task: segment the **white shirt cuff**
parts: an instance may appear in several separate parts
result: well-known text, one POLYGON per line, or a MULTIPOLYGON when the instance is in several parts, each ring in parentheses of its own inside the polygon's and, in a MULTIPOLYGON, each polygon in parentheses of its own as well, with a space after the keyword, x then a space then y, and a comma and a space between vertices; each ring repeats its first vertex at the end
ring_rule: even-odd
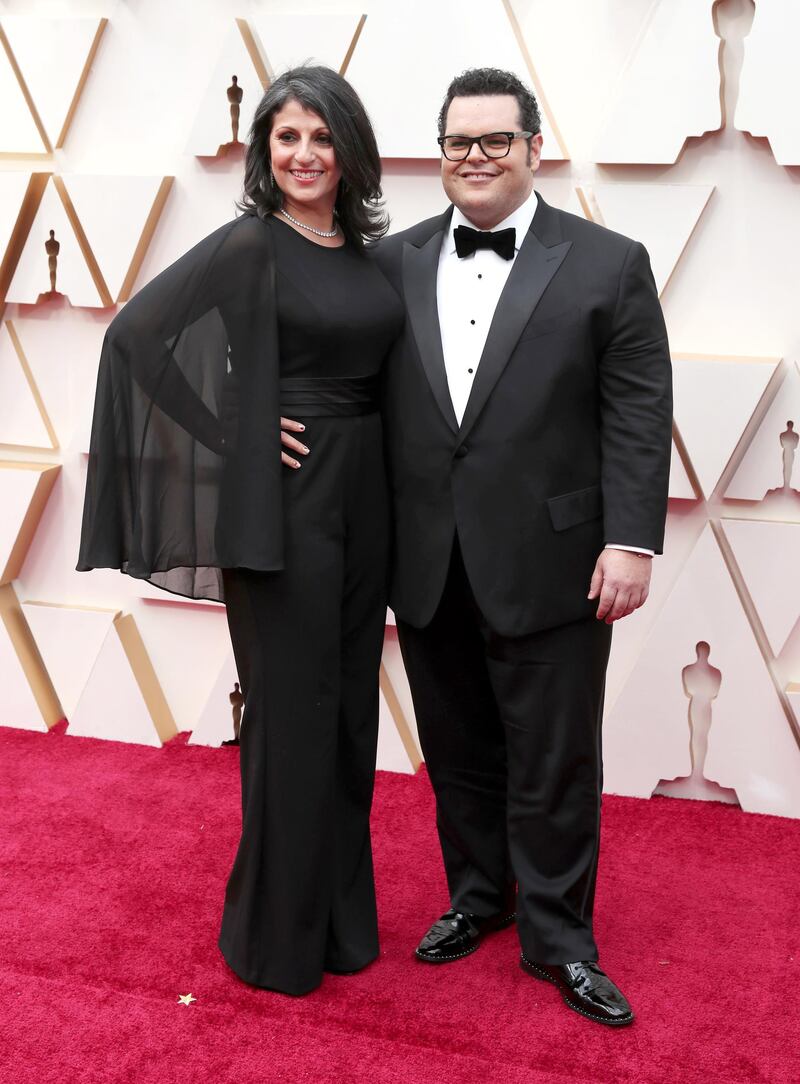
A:
POLYGON ((655 557, 655 552, 649 549, 638 547, 629 546, 617 544, 606 544, 604 548, 608 549, 609 548, 632 552, 652 557, 655 557))

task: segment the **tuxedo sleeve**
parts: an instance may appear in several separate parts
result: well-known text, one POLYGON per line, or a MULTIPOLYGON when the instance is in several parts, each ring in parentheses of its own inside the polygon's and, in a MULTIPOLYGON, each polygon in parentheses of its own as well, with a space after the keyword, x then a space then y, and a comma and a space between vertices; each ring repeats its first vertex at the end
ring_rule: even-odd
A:
POLYGON ((667 504, 671 443, 672 407, 671 365, 666 329, 647 253, 639 242, 632 242, 623 261, 609 335, 598 362, 602 462, 601 467, 605 540, 662 553, 667 504))

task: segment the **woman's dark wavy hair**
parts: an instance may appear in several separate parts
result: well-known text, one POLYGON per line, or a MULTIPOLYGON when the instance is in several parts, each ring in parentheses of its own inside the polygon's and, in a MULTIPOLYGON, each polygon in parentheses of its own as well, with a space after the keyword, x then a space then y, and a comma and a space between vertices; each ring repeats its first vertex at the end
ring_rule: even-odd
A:
POLYGON ((291 99, 319 115, 330 129, 336 160, 342 172, 335 208, 339 223, 348 242, 360 249, 366 241, 376 241, 388 231, 389 221, 382 208, 381 163, 373 128, 362 103, 352 86, 334 70, 320 65, 304 65, 289 70, 274 80, 257 107, 250 131, 245 163, 244 196, 237 206, 241 211, 264 219, 282 205, 282 192, 271 180, 271 163, 269 140, 275 114, 291 99))

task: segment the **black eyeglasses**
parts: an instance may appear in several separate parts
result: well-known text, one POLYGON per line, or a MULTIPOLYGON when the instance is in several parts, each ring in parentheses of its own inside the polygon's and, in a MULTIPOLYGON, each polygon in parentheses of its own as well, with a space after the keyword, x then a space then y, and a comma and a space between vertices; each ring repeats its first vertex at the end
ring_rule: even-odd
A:
POLYGON ((502 158, 509 154, 512 141, 518 138, 530 138, 534 133, 526 131, 516 132, 495 132, 475 137, 455 134, 439 137, 437 141, 445 158, 451 161, 458 161, 466 159, 469 155, 474 144, 478 145, 485 156, 489 158, 502 158))

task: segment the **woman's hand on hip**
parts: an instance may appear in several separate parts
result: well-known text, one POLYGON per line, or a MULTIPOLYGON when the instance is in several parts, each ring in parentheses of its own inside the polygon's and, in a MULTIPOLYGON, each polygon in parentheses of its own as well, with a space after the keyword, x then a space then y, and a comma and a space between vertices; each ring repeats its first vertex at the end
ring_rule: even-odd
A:
MULTIPOLYGON (((302 423, 281 416, 280 420, 281 428, 281 442, 284 447, 289 449, 297 455, 306 456, 310 449, 290 434, 294 432, 302 432, 306 429, 302 423)), ((294 469, 300 469, 301 462, 285 451, 281 451, 282 463, 294 469)))

